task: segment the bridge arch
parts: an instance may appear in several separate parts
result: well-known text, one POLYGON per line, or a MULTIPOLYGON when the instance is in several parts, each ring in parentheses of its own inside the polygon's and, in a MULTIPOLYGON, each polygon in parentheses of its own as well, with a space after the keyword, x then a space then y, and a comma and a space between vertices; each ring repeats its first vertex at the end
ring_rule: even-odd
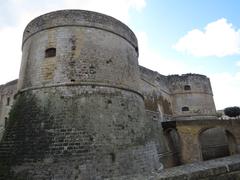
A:
POLYGON ((201 158, 202 160, 206 160, 218 158, 228 156, 236 153, 237 148, 236 141, 235 137, 231 131, 224 127, 219 126, 213 127, 205 127, 199 130, 198 141, 199 139, 199 144, 201 152, 201 158))

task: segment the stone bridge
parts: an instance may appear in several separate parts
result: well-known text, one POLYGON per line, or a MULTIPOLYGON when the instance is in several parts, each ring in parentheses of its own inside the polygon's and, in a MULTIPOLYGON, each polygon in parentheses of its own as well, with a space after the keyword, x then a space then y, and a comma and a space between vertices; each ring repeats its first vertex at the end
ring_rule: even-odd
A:
POLYGON ((179 144, 180 149, 178 150, 180 154, 181 159, 181 163, 184 164, 190 163, 198 161, 207 160, 203 156, 204 152, 203 151, 203 147, 204 141, 209 141, 210 144, 215 142, 214 138, 216 138, 219 143, 224 143, 224 139, 217 134, 212 133, 210 140, 206 138, 201 138, 202 134, 208 130, 216 129, 220 129, 225 134, 226 138, 225 144, 220 147, 214 147, 219 149, 222 148, 222 152, 225 147, 225 155, 223 152, 222 156, 226 156, 236 154, 240 152, 240 119, 222 120, 214 119, 209 120, 182 120, 167 122, 162 123, 164 131, 167 132, 173 129, 177 132, 180 146, 179 144))

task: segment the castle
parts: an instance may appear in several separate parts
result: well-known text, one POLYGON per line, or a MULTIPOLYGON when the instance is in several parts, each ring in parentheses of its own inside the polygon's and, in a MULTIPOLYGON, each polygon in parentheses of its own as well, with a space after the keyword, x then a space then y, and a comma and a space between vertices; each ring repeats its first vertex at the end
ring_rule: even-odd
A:
MULTIPOLYGON (((4 179, 50 179, 57 180, 121 178, 130 179, 134 176, 139 175, 144 179, 151 176, 154 172, 159 173, 155 178, 164 179, 163 175, 170 167, 212 159, 238 154, 240 142, 239 121, 230 120, 226 121, 217 119, 210 79, 203 75, 191 74, 165 76, 144 67, 138 66, 138 44, 135 35, 126 25, 111 17, 94 12, 78 10, 62 10, 49 13, 36 18, 28 24, 24 32, 22 46, 22 61, 19 79, 0 86, 0 131, 1 135, 0 152, 0 167, 5 171, 0 173, 4 179)), ((237 178, 239 169, 230 170, 226 163, 240 163, 239 156, 238 158, 222 160, 229 172, 220 173, 228 176, 232 172, 237 178)), ((215 168, 222 167, 218 161, 215 168)), ((211 176, 218 175, 216 170, 211 176)), ((175 177, 181 179, 180 174, 175 177)))

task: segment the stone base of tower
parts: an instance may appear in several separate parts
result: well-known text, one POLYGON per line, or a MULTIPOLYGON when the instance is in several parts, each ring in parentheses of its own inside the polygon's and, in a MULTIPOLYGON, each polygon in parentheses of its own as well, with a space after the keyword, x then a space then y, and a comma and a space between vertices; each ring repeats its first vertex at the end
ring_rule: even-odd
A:
POLYGON ((30 163, 26 163, 12 167, 13 178, 26 179, 31 179, 44 180, 48 179, 55 180, 75 180, 102 179, 115 177, 122 176, 132 176, 135 174, 148 175, 152 172, 156 171, 159 166, 158 159, 156 155, 156 149, 154 143, 150 143, 144 146, 133 147, 120 151, 114 153, 116 154, 107 154, 104 156, 96 158, 92 157, 85 161, 83 161, 84 157, 76 157, 55 159, 50 157, 44 159, 40 162, 30 163))
POLYGON ((25 91, 17 96, 15 104, 11 110, 8 124, 0 146, 0 165, 8 168, 7 172, 16 180, 16 178, 23 179, 46 180, 44 179, 59 180, 92 179, 99 179, 111 177, 139 174, 148 174, 160 168, 156 144, 147 137, 147 123, 144 112, 138 110, 143 106, 143 101, 139 94, 129 91, 115 88, 98 86, 59 86, 61 87, 39 88, 25 91))

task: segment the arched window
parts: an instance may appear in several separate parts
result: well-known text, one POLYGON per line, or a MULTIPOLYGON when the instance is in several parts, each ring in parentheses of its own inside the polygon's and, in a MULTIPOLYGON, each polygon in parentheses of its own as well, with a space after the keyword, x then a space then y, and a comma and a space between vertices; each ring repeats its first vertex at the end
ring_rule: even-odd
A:
POLYGON ((184 90, 189 91, 187 90, 191 90, 191 86, 189 85, 185 85, 184 88, 184 90))
POLYGON ((183 108, 182 106, 182 111, 189 111, 189 107, 185 106, 183 108))
POLYGON ((55 57, 56 55, 56 48, 49 48, 45 50, 45 58, 51 57, 55 57))

